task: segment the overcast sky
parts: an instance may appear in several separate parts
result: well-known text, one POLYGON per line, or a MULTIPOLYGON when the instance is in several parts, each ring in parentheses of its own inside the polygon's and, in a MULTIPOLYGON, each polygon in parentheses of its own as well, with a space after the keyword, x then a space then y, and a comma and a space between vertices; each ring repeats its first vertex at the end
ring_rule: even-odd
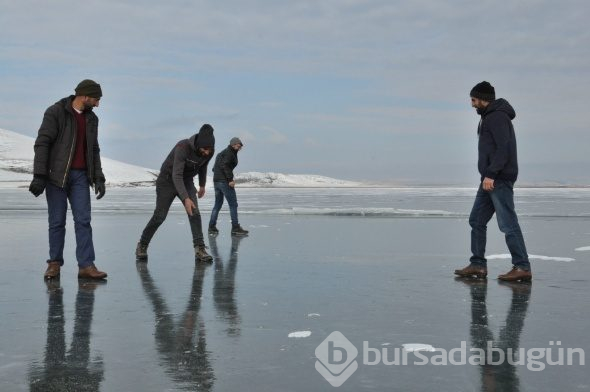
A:
POLYGON ((442 1, 438 0, 390 1, 338 0, 310 1, 141 1, 107 0, 78 2, 62 1, 0 0, 0 127, 35 137, 46 107, 71 93, 79 81, 90 77, 101 84, 104 96, 96 112, 100 119, 99 133, 102 155, 130 163, 157 169, 176 141, 193 135, 203 123, 211 123, 215 129, 217 151, 225 147, 232 136, 240 136, 245 144, 237 171, 269 171, 303 174, 319 174, 346 179, 448 184, 477 184, 477 118, 469 103, 469 90, 483 79, 495 85, 497 97, 504 97, 515 107, 521 183, 549 182, 590 183, 588 96, 590 92, 590 4, 586 1, 442 1))

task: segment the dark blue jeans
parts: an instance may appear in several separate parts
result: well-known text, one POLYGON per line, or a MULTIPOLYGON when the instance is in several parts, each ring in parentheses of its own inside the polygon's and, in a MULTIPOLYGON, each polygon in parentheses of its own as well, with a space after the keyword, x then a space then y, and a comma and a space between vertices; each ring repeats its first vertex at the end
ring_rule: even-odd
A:
POLYGON ((232 225, 235 226, 239 224, 238 219, 237 207, 238 208, 237 196, 234 188, 229 186, 228 182, 217 181, 219 182, 214 182, 215 198, 215 203, 212 210, 210 219, 209 226, 214 226, 216 225, 219 212, 223 204, 224 196, 227 201, 229 206, 232 225))
POLYGON ((63 253, 66 229, 66 218, 69 200, 73 215, 76 240, 76 256, 79 267, 83 268, 94 264, 95 255, 92 236, 90 190, 86 170, 71 170, 65 189, 49 183, 46 188, 46 196, 48 208, 49 238, 49 261, 59 261, 63 266, 63 253))
POLYGON ((526 270, 530 270, 530 265, 524 240, 515 210, 513 192, 513 182, 500 180, 495 180, 493 192, 483 191, 482 185, 480 184, 470 216, 469 221, 471 228, 471 246, 472 256, 470 259, 471 263, 486 265, 487 261, 485 256, 487 224, 495 213, 497 218, 499 228, 505 235, 505 240, 512 257, 512 261, 513 265, 526 270))

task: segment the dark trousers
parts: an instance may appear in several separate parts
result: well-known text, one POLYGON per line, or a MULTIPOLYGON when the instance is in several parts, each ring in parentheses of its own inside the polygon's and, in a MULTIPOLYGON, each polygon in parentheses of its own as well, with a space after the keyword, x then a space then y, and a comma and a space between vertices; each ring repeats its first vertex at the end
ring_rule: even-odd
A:
POLYGON ((219 212, 223 204, 224 198, 227 200, 230 212, 231 221, 233 226, 237 226, 239 224, 238 219, 238 215, 237 211, 238 205, 237 200, 237 196, 234 188, 229 186, 228 182, 223 181, 214 182, 215 198, 215 203, 212 209, 209 226, 215 226, 217 222, 219 212))
POLYGON ((494 181, 494 188, 492 192, 484 191, 480 184, 470 216, 469 221, 471 228, 471 244, 472 256, 469 260, 473 263, 486 265, 487 261, 485 257, 487 224, 495 213, 497 218, 499 228, 505 235, 505 240, 512 257, 512 261, 513 265, 526 270, 530 270, 530 265, 524 240, 515 210, 513 196, 513 182, 500 180, 494 181))
POLYGON ((49 261, 59 261, 63 266, 63 253, 66 229, 66 218, 69 201, 72 210, 76 240, 76 256, 79 267, 83 268, 94 264, 95 255, 92 236, 90 191, 86 170, 71 170, 65 189, 49 183, 46 188, 46 198, 48 207, 49 261))
MULTIPOLYGON (((169 210, 172 203, 176 197, 180 198, 171 179, 162 179, 158 178, 156 182, 156 206, 152 217, 143 231, 140 241, 145 244, 149 244, 152 238, 161 224, 165 221, 169 210)), ((184 181, 190 198, 196 206, 191 217, 187 214, 189 221, 193 239, 193 246, 204 246, 201 218, 197 200, 197 192, 192 180, 184 181)))

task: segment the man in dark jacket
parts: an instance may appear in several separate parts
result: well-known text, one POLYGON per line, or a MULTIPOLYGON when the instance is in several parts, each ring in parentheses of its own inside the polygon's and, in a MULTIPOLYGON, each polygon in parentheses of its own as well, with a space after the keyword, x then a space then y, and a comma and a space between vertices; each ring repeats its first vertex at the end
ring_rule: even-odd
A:
POLYGON ((147 248, 152 238, 159 227, 165 220, 170 207, 177 196, 182 202, 188 215, 196 258, 202 261, 212 261, 212 257, 207 253, 202 231, 201 217, 198 207, 197 198, 202 198, 205 193, 207 166, 213 154, 215 140, 213 134, 213 127, 208 124, 204 124, 198 133, 187 139, 179 141, 169 154, 162 165, 159 175, 156 181, 156 207, 152 217, 144 229, 136 249, 136 257, 141 260, 147 259, 147 248), (197 174, 199 178, 199 188, 198 193, 192 180, 197 174))
POLYGON ((233 170, 238 164, 238 153, 244 145, 239 138, 235 137, 230 140, 228 147, 217 155, 213 170, 214 174, 215 203, 213 207, 209 224, 209 235, 215 236, 219 233, 216 224, 219 212, 223 204, 224 196, 227 201, 229 206, 232 225, 231 234, 237 236, 244 236, 248 235, 248 231, 239 226, 237 208, 238 207, 233 170))
POLYGON ((487 262, 485 255, 487 224, 495 212, 500 230, 505 234, 505 240, 511 254, 513 267, 508 273, 499 275, 498 279, 506 281, 531 281, 532 275, 529 260, 523 237, 514 206, 513 187, 518 175, 517 151, 515 134, 512 121, 515 117, 515 111, 505 99, 495 99, 495 90, 491 84, 485 81, 476 85, 470 92, 472 105, 481 117, 478 128, 478 149, 479 153, 478 166, 481 177, 481 181, 470 216, 469 221, 471 228, 471 252, 470 265, 460 270, 455 270, 455 274, 465 277, 474 276, 481 278, 487 277, 487 262))
POLYGON ((76 256, 79 268, 78 278, 103 279, 108 275, 98 270, 94 264, 95 259, 91 223, 91 208, 89 186, 93 185, 98 199, 105 195, 105 178, 102 171, 98 138, 98 119, 91 109, 98 107, 102 94, 100 85, 91 80, 82 80, 75 89, 75 95, 64 98, 48 108, 45 113, 34 147, 34 177, 28 190, 37 197, 45 191, 48 208, 49 234, 49 254, 48 267, 44 275, 45 279, 57 279, 60 275, 60 269, 64 262, 63 257, 67 204, 69 199, 74 219, 76 239, 76 256))

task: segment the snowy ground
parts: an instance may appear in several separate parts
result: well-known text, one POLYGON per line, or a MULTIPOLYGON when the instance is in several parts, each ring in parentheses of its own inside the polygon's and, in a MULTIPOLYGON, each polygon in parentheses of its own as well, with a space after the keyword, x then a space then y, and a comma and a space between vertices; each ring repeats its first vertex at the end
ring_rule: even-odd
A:
MULTIPOLYGON (((175 206, 150 247, 149 263, 137 265, 133 253, 136 241, 153 208, 153 189, 111 189, 101 202, 94 203, 93 225, 98 266, 110 274, 106 285, 79 284, 75 275, 73 225, 69 219, 64 268, 59 289, 46 287, 41 277, 46 255, 46 219, 42 199, 34 199, 23 190, 0 190, 1 249, 0 276, 0 391, 49 390, 57 385, 75 390, 125 391, 242 390, 271 391, 315 391, 335 389, 316 371, 317 348, 333 331, 340 331, 358 350, 358 368, 338 390, 454 391, 495 390, 585 390, 590 388, 587 366, 548 366, 540 373, 524 366, 434 365, 368 365, 363 359, 363 343, 382 352, 405 348, 432 358, 431 348, 477 347, 482 340, 492 340, 495 347, 546 348, 558 340, 563 348, 590 348, 588 332, 588 277, 590 273, 590 220, 587 193, 518 192, 517 203, 529 252, 542 258, 533 259, 533 285, 501 286, 493 277, 510 269, 503 240, 494 221, 490 223, 488 252, 498 258, 490 259, 488 283, 455 281, 452 270, 465 265, 470 242, 466 216, 475 190, 238 190, 242 223, 252 235, 236 242, 228 234, 229 223, 225 208, 218 226, 223 231, 216 241, 206 240, 216 258, 212 265, 195 264, 190 243, 189 227, 179 205, 175 206), (392 208, 380 214, 357 213, 377 208, 392 208), (416 212, 396 214, 394 210, 416 212)), ((200 203, 205 220, 209 217, 210 194, 200 203)))

